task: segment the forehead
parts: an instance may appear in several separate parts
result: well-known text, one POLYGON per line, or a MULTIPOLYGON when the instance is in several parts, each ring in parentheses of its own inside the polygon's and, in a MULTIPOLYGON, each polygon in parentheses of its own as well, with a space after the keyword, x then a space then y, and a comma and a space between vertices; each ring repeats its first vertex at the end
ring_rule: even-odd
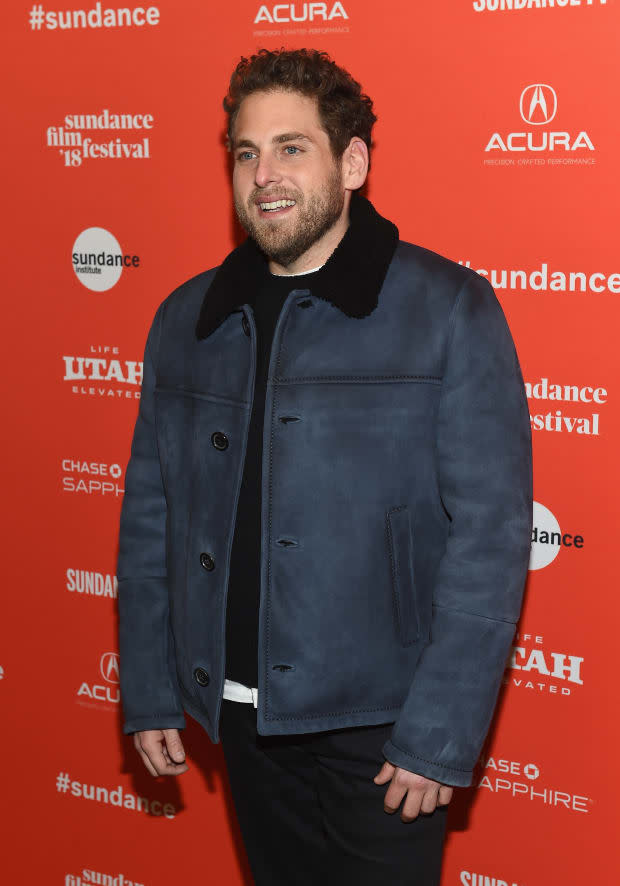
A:
POLYGON ((300 131, 316 139, 328 141, 327 133, 323 130, 318 111, 318 102, 316 98, 303 95, 297 92, 279 90, 275 91, 253 93, 242 100, 235 121, 233 132, 233 141, 245 138, 255 141, 260 138, 267 139, 282 132, 300 131))

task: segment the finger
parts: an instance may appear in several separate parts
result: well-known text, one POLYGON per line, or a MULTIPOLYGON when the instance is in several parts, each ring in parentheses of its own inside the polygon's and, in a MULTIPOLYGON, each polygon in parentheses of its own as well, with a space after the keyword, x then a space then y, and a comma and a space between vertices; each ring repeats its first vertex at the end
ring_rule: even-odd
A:
POLYGON ((149 738, 142 741, 142 749, 147 756, 158 775, 178 774, 183 765, 168 762, 165 757, 162 748, 163 739, 155 739, 149 738))
POLYGON ((166 747, 164 743, 161 748, 162 752, 163 755, 166 761, 166 763, 170 764, 174 762, 172 760, 170 757, 166 747))
POLYGON ((185 753, 182 742, 177 729, 164 729, 163 732, 165 740, 165 745, 168 753, 174 762, 179 763, 185 762, 185 753))
POLYGON ((180 774, 188 770, 189 766, 185 763, 177 763, 171 758, 165 745, 162 745, 162 752, 167 763, 169 767, 174 768, 174 774, 180 774))
POLYGON ((429 814, 435 811, 437 804, 439 791, 439 787, 428 789, 424 794, 421 802, 420 811, 424 813, 429 814))
POLYGON ((441 786, 439 791, 438 800, 438 805, 445 805, 449 803, 453 795, 453 788, 448 786, 441 786))
POLYGON ((393 780, 392 780, 389 787, 386 792, 384 799, 384 811, 390 814, 396 812, 399 807, 406 792, 406 788, 398 784, 393 780))
POLYGON ((419 814, 422 802, 423 796, 421 791, 416 791, 410 789, 407 794, 400 817, 403 822, 409 822, 414 820, 419 814))
POLYGON ((157 776, 157 773, 150 762, 148 758, 142 749, 140 741, 140 736, 139 732, 135 732, 132 737, 134 746, 147 770, 154 776, 157 776))
POLYGON ((395 766, 386 761, 383 765, 380 771, 374 776, 373 781, 377 784, 383 784, 387 782, 392 776, 395 770, 395 766))
POLYGON ((159 774, 147 756, 144 752, 141 747, 138 746, 138 752, 142 761, 150 773, 156 778, 159 774))

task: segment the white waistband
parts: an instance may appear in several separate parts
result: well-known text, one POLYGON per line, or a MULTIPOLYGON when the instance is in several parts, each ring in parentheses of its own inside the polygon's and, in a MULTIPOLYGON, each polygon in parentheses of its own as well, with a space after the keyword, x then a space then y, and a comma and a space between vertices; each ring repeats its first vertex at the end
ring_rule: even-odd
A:
POLYGON ((233 680, 225 679, 224 685, 223 698, 230 700, 241 702, 253 703, 254 707, 257 708, 257 696, 258 692, 257 688, 252 688, 233 680))

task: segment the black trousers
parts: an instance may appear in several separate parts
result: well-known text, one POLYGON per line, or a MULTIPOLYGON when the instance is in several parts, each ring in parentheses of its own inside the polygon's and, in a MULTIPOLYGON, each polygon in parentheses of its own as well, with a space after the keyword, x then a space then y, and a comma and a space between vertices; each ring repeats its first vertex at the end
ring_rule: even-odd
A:
POLYGON ((256 730, 256 710, 252 704, 223 699, 221 717, 221 738, 235 810, 256 886, 410 886, 439 886, 448 805, 438 806, 432 814, 421 813, 411 822, 402 822, 399 810, 391 815, 383 810, 383 800, 389 784, 377 785, 372 780, 385 761, 381 748, 392 731, 393 723, 282 736, 260 736, 256 730))

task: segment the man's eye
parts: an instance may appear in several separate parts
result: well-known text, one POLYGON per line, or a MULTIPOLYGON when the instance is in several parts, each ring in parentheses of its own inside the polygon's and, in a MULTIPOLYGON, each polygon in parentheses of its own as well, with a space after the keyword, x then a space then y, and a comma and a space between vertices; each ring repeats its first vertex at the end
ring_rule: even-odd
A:
POLYGON ((297 146, 289 145, 285 147, 285 151, 288 151, 299 152, 300 149, 297 146))
POLYGON ((238 159, 241 160, 245 159, 253 155, 251 151, 244 151, 238 155, 238 159))

